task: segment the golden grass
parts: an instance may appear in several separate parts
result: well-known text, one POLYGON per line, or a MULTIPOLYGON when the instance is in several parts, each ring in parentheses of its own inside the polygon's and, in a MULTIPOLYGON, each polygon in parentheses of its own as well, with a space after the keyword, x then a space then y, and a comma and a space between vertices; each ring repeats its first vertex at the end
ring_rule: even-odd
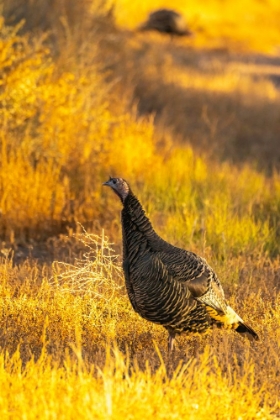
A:
POLYGON ((167 368, 166 335, 162 328, 141 320, 131 309, 119 276, 119 269, 106 238, 84 233, 72 238, 72 242, 80 241, 87 251, 72 264, 54 263, 52 276, 35 264, 30 266, 28 262, 18 267, 13 267, 9 258, 1 262, 1 277, 5 280, 1 289, 1 344, 2 348, 0 368, 1 396, 1 412, 8 418, 37 418, 38 414, 43 419, 59 415, 65 418, 121 418, 128 416, 134 419, 156 415, 160 418, 180 417, 203 418, 210 415, 223 419, 234 419, 241 415, 244 419, 273 418, 279 410, 279 297, 273 290, 273 276, 277 275, 278 266, 263 260, 258 263, 247 260, 244 267, 244 257, 233 260, 226 269, 227 274, 231 266, 237 268, 239 287, 235 284, 228 289, 235 292, 235 298, 230 299, 230 303, 256 328, 262 339, 258 344, 251 344, 234 332, 216 331, 200 340, 195 354, 193 341, 184 336, 178 339, 176 354, 171 367, 167 368))
POLYGON ((272 209, 264 221, 260 201, 272 207, 271 201, 279 202, 279 175, 270 180, 251 169, 236 170, 230 165, 217 165, 205 156, 198 158, 189 147, 174 147, 167 137, 157 153, 153 120, 136 120, 134 116, 116 109, 115 105, 109 102, 105 91, 100 88, 102 80, 94 65, 89 66, 82 75, 63 71, 58 75, 49 51, 27 46, 24 51, 26 39, 19 40, 13 32, 14 44, 8 37, 3 44, 3 64, 10 56, 14 60, 9 66, 5 65, 3 99, 5 105, 0 114, 2 122, 1 181, 2 234, 8 241, 17 236, 24 238, 28 229, 28 235, 49 234, 66 225, 71 227, 77 220, 84 224, 99 219, 110 202, 115 220, 117 205, 113 199, 101 194, 101 183, 111 172, 120 174, 129 179, 136 179, 139 185, 145 183, 141 198, 148 203, 143 193, 156 197, 147 207, 151 215, 159 210, 166 213, 166 232, 175 239, 184 230, 184 241, 199 231, 207 231, 208 241, 218 248, 226 241, 233 252, 241 247, 253 250, 256 243, 266 248, 278 249, 277 241, 273 240, 274 230, 268 226, 275 213, 272 209))
POLYGON ((234 49, 238 51, 260 51, 273 53, 277 53, 279 48, 279 38, 280 32, 278 23, 280 14, 280 8, 278 0, 266 0, 262 1, 252 0, 223 1, 215 0, 200 2, 193 0, 186 2, 179 0, 172 1, 166 0, 157 0, 152 2, 137 0, 132 3, 126 0, 117 0, 116 5, 116 21, 122 27, 133 29, 137 28, 140 24, 146 20, 149 13, 160 8, 170 8, 179 11, 185 18, 195 36, 189 43, 197 47, 234 49))
POLYGON ((264 397, 265 391, 261 390, 256 393, 254 387, 253 370, 250 365, 246 366, 247 371, 245 383, 240 386, 232 385, 229 380, 225 379, 217 363, 215 379, 219 378, 219 386, 213 386, 213 377, 207 364, 206 355, 201 361, 200 365, 194 362, 176 371, 173 378, 169 380, 166 375, 164 366, 160 367, 156 373, 152 375, 149 370, 142 372, 137 369, 129 369, 128 364, 117 351, 114 356, 109 357, 104 369, 95 378, 92 371, 85 367, 82 361, 76 362, 70 359, 66 360, 64 368, 59 368, 54 365, 43 355, 35 365, 33 361, 27 365, 26 374, 21 372, 19 356, 16 352, 9 364, 3 369, 4 361, 2 357, 0 375, 5 390, 9 387, 9 393, 1 393, 1 411, 5 418, 21 418, 25 416, 31 419, 40 418, 47 419, 59 416, 66 419, 80 418, 87 419, 117 419, 127 417, 136 419, 156 417, 162 419, 180 416, 192 419, 212 417, 214 408, 218 419, 235 419, 243 412, 246 419, 271 419, 270 411, 264 397), (193 380, 199 374, 200 382, 194 385, 193 380), (16 395, 16 400, 11 398, 11 394, 16 395))
MULTIPOLYGON (((195 46, 213 46, 265 51, 272 50, 279 30, 273 22, 279 12, 277 2, 246 2, 252 18, 239 13, 245 4, 208 1, 203 8, 191 1, 186 10, 179 1, 171 5, 189 16, 190 26, 198 33, 194 41, 172 40, 157 35, 120 32, 113 25, 114 16, 119 26, 135 28, 145 17, 151 5, 118 1, 113 16, 109 2, 77 2, 53 1, 51 9, 44 0, 36 2, 4 2, 4 14, 10 22, 27 21, 16 26, 7 26, 1 19, 0 52, 0 161, 0 222, 1 246, 0 277, 0 410, 2 419, 107 418, 274 419, 280 416, 279 359, 280 326, 279 307, 279 216, 280 212, 279 141, 279 90, 267 76, 257 77, 251 71, 244 74, 245 63, 233 53, 208 52, 187 47, 190 41, 195 46), (143 204, 158 233, 173 244, 193 250, 206 258, 220 276, 231 306, 260 334, 260 342, 251 344, 234 332, 216 330, 201 338, 180 336, 173 361, 167 364, 167 337, 163 328, 144 321, 133 311, 126 295, 120 263, 121 235, 118 200, 100 185, 111 175, 125 176, 143 204), (259 38, 259 17, 262 13, 263 23, 262 39, 259 38)), ((153 7, 170 5, 153 3, 153 7)))

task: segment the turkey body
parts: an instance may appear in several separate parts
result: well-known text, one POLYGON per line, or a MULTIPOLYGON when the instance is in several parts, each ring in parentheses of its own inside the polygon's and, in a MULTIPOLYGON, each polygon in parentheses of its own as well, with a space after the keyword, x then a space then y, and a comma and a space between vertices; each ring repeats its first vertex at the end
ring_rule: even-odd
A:
POLYGON ((126 204, 122 212, 123 244, 123 267, 128 295, 134 310, 147 320, 162 325, 170 331, 180 333, 184 331, 201 332, 209 328, 209 317, 205 309, 205 305, 199 303, 191 294, 186 282, 182 281, 182 276, 196 276, 197 264, 196 258, 193 254, 175 247, 161 239, 154 231, 150 223, 145 216, 138 200, 131 195, 127 199, 126 204), (184 265, 188 266, 187 273, 180 273, 179 264, 184 271, 184 265))
POLYGON ((188 29, 185 21, 182 15, 177 12, 173 10, 167 9, 160 9, 155 11, 150 14, 147 21, 142 25, 140 29, 145 31, 148 30, 154 30, 163 33, 167 33, 172 35, 183 36, 189 36, 193 33, 188 29))
POLYGON ((246 334, 250 338, 258 339, 257 334, 247 325, 242 320, 227 303, 224 294, 221 284, 216 274, 203 258, 189 251, 173 246, 158 236, 154 230, 141 205, 127 183, 121 178, 111 178, 105 185, 110 185, 121 199, 123 206, 121 215, 123 242, 123 267, 128 295, 133 308, 142 317, 147 320, 161 325, 169 331, 169 350, 172 350, 174 336, 183 332, 202 333, 210 328, 215 324, 236 330, 237 332, 246 334))

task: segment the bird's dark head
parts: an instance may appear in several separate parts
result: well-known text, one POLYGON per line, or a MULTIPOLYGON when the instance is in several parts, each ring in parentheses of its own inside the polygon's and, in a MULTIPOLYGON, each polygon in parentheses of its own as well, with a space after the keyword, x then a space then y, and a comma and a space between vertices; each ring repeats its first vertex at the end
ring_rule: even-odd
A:
POLYGON ((112 188, 114 192, 118 195, 122 202, 123 204, 130 191, 130 188, 127 182, 122 178, 114 178, 110 177, 108 181, 102 184, 105 186, 108 186, 112 188))

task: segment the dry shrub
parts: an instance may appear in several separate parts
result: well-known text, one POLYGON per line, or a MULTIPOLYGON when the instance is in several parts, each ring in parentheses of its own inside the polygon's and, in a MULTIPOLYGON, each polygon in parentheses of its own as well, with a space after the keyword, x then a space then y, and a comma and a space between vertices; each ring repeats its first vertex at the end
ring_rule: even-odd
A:
POLYGON ((76 35, 81 40, 81 32, 84 36, 83 39, 87 39, 85 35, 91 35, 94 31, 96 34, 101 27, 108 30, 113 22, 112 7, 112 3, 106 0, 98 0, 92 1, 88 0, 84 0, 77 2, 73 0, 50 0, 52 1, 40 0, 35 2, 31 0, 15 0, 9 1, 3 0, 3 15, 9 25, 14 25, 20 22, 24 21, 23 28, 24 31, 53 31, 57 38, 61 37, 63 33, 68 32, 70 36, 76 35))
POLYGON ((194 53, 184 63, 187 53, 180 46, 161 42, 150 43, 140 38, 121 37, 117 32, 110 42, 102 43, 108 36, 100 32, 89 59, 90 36, 86 37, 83 46, 70 37, 58 55, 46 43, 45 36, 18 35, 18 29, 5 27, 2 21, 2 52, 1 59, 2 79, 1 100, 5 106, 0 110, 2 167, 0 191, 2 216, 0 226, 3 239, 9 242, 43 238, 55 233, 77 228, 77 221, 100 231, 100 225, 112 230, 113 240, 119 240, 120 236, 116 221, 116 201, 101 194, 101 183, 111 174, 121 175, 142 189, 144 180, 146 184, 142 198, 151 215, 155 212, 156 220, 163 216, 158 213, 175 209, 166 223, 166 231, 171 238, 181 236, 183 241, 191 236, 195 243, 203 241, 205 230, 209 235, 208 239, 215 249, 224 245, 239 251, 245 237, 246 245, 253 239, 253 249, 259 234, 266 249, 275 253, 278 248, 272 238, 277 228, 279 195, 278 190, 279 178, 277 173, 272 181, 261 176, 258 181, 254 171, 245 169, 242 182, 230 181, 228 185, 229 190, 239 191, 252 178, 246 206, 240 206, 230 191, 223 195, 221 205, 219 191, 225 188, 225 181, 216 183, 217 178, 229 177, 232 171, 239 177, 233 166, 223 169, 211 170, 218 156, 239 162, 259 157, 259 164, 272 170, 279 157, 275 145, 278 141, 279 125, 278 110, 279 94, 268 81, 259 81, 257 91, 251 79, 247 77, 239 83, 238 73, 227 71, 216 65, 204 66, 202 56, 194 53), (127 107, 135 98, 139 100, 138 109, 141 113, 156 114, 155 118, 136 119, 134 108, 128 112, 127 107), (190 154, 185 145, 187 140, 197 152, 190 154), (185 63, 191 71, 189 77, 183 73, 185 63), (264 205, 270 211, 267 217, 262 210, 264 205), (78 55, 71 53, 81 45, 78 55), (227 243, 229 236, 237 239, 227 243), (210 208, 213 202, 215 207, 214 212, 210 208), (125 92, 127 97, 119 99, 125 92), (175 173, 179 167, 181 175, 175 173), (266 190, 272 194, 267 198, 266 190))
MULTIPOLYGON (((1 107, 0 114, 2 129, 1 207, 2 213, 2 237, 9 240, 15 236, 26 240, 26 231, 35 238, 40 231, 48 234, 61 229, 66 225, 73 225, 77 219, 82 222, 95 220, 101 214, 100 201, 100 184, 116 164, 116 155, 123 163, 123 172, 127 171, 125 162, 129 154, 140 155, 151 160, 154 146, 152 142, 153 128, 151 123, 136 122, 134 117, 123 113, 111 99, 110 89, 98 71, 95 64, 88 65, 81 74, 79 69, 73 72, 62 70, 58 71, 49 50, 38 41, 30 43, 27 36, 19 37, 16 30, 2 26, 2 84, 1 99, 5 107, 1 107), (130 136, 131 140, 123 141, 130 136)), ((135 174, 140 171, 135 164, 135 174)))

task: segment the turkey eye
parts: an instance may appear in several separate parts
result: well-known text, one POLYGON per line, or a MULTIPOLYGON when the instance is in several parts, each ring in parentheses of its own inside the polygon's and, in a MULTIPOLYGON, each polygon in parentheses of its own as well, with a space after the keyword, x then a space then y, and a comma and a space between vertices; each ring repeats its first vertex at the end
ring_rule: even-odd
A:
POLYGON ((116 180, 113 180, 113 184, 116 184, 116 180))

